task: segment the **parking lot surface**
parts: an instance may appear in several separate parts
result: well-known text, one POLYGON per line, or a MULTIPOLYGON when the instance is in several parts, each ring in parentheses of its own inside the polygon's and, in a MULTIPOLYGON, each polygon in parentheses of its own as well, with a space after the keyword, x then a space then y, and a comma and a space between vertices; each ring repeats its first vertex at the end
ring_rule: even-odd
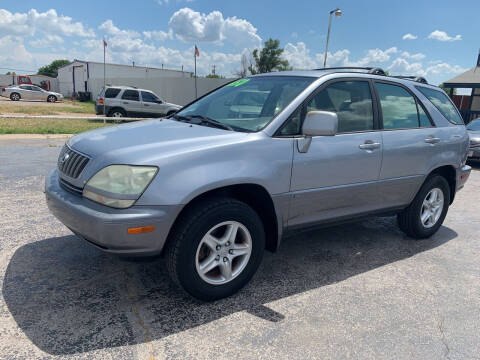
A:
POLYGON ((475 168, 465 188, 459 192, 443 226, 432 239, 417 241, 407 238, 398 229, 394 218, 381 218, 296 234, 284 240, 278 254, 267 253, 257 274, 249 285, 235 296, 212 303, 200 303, 185 295, 169 281, 162 259, 134 260, 105 254, 78 239, 47 211, 43 191, 44 177, 54 166, 64 139, 0 140, 0 339, 0 359, 48 359, 52 358, 97 359, 450 359, 480 359, 480 166, 475 168))

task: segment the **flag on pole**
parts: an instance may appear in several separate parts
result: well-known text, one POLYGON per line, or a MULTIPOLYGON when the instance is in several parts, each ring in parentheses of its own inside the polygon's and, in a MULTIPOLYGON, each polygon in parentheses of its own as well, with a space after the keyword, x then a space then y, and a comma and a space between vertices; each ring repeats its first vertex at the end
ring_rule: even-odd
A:
POLYGON ((105 37, 103 39, 103 43, 104 47, 107 47, 107 43, 105 37))
POLYGON ((196 57, 200 56, 200 54, 197 46, 195 44, 195 56, 198 56, 196 57))

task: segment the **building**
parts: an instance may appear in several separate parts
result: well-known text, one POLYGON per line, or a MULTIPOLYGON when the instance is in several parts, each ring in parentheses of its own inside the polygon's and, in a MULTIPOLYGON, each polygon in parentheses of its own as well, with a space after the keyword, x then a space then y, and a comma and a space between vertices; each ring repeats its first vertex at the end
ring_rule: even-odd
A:
MULTIPOLYGON (((195 99, 195 82, 194 73, 185 71, 129 65, 111 64, 107 63, 105 66, 105 83, 112 86, 119 85, 131 86, 152 90, 165 101, 181 105, 184 105, 195 99)), ((58 69, 58 80, 59 92, 68 97, 79 92, 90 92, 93 100, 102 89, 104 82, 104 64, 100 62, 74 60, 74 61, 58 69)), ((215 79, 197 78, 197 96, 200 96, 231 80, 232 79, 215 79)))
POLYGON ((480 116, 480 51, 477 60, 476 66, 457 76, 443 83, 447 91, 459 109, 465 122, 467 123, 480 116), (471 96, 461 96, 453 95, 454 88, 466 88, 471 90, 471 96))

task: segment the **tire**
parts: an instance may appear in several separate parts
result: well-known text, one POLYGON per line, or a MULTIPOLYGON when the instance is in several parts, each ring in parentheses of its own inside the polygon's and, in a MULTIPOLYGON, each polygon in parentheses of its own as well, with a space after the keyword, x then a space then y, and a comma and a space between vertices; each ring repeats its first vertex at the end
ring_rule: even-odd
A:
POLYGON ((53 95, 49 95, 47 98, 47 102, 49 102, 53 103, 57 101, 57 97, 53 95))
POLYGON ((110 117, 126 117, 126 113, 123 109, 117 108, 113 108, 115 109, 110 110, 107 116, 110 117))
POLYGON ((237 200, 228 198, 216 198, 202 201, 186 211, 173 230, 169 238, 165 252, 168 271, 172 280, 192 296, 202 301, 212 301, 232 295, 246 285, 255 273, 261 263, 265 246, 265 236, 263 224, 256 212, 246 204, 237 200), (216 248, 205 244, 206 234, 215 234, 215 239, 224 241, 229 230, 235 226, 239 226, 233 243, 228 246, 228 242, 223 242, 219 249, 219 242, 215 242, 216 248), (213 265, 208 273, 201 274, 200 265, 210 258, 213 265), (248 252, 248 235, 250 235, 249 255, 235 255, 236 251, 248 252), (231 278, 227 281, 228 275, 224 276, 224 267, 232 269, 231 278))
POLYGON ((416 196, 410 205, 399 214, 397 215, 398 225, 403 232, 410 237, 417 239, 422 239, 429 238, 438 231, 446 216, 450 202, 450 188, 448 182, 443 176, 437 175, 433 175, 427 179, 420 189, 416 196), (432 206, 431 202, 435 203, 432 196, 436 193, 437 199, 444 197, 441 206, 438 201, 436 206, 432 206), (425 221, 422 221, 422 215, 428 213, 433 215, 427 217, 425 221), (430 203, 425 206, 425 202, 430 203))
POLYGON ((13 101, 19 101, 21 98, 20 94, 15 92, 13 93, 11 93, 10 98, 13 101))

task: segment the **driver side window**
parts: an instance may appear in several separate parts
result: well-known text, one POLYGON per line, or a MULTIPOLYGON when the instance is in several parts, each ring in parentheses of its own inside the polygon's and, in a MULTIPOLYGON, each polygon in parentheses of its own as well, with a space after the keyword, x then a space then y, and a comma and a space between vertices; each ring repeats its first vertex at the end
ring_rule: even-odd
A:
POLYGON ((301 127, 307 113, 311 111, 326 111, 335 112, 338 117, 338 133, 342 133, 373 130, 374 128, 373 105, 370 88, 368 81, 340 81, 329 85, 321 91, 317 92, 314 96, 295 111, 281 130, 280 134, 285 136, 290 135, 297 135, 301 134, 301 127))

